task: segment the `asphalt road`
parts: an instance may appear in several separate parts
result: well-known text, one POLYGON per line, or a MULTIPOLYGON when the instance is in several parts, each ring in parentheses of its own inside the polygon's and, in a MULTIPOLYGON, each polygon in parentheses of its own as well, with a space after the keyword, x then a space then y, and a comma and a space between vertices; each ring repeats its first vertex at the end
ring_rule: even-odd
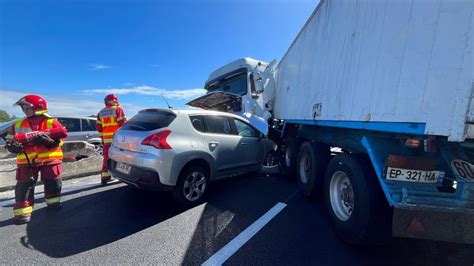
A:
MULTIPOLYGON (((42 199, 37 202, 31 224, 16 226, 12 224, 11 206, 0 207, 0 264, 135 264, 139 263, 176 265, 181 264, 202 264, 279 202, 286 203, 286 207, 224 263, 228 265, 463 265, 474 265, 474 246, 408 239, 394 239, 389 245, 381 247, 349 246, 339 240, 333 231, 322 203, 307 201, 297 192, 297 185, 283 176, 247 176, 219 182, 214 185, 206 203, 190 209, 184 209, 175 205, 168 194, 138 191, 123 184, 117 183, 104 187, 89 185, 99 181, 98 175, 65 182, 64 188, 73 188, 86 185, 82 190, 66 193, 61 211, 48 211, 42 199)), ((0 204, 12 196, 12 192, 0 193, 0 204)))

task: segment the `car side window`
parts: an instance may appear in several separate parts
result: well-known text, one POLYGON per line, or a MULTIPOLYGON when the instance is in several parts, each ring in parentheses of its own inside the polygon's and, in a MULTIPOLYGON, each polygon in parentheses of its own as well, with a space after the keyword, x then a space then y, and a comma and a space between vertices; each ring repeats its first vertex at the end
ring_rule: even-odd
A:
POLYGON ((206 125, 205 121, 204 116, 190 116, 190 119, 193 126, 197 131, 205 133, 206 131, 206 125))
POLYGON ((81 119, 82 127, 82 131, 95 131, 95 128, 92 128, 92 125, 88 122, 91 120, 85 119, 81 119))
POLYGON ((70 118, 58 118, 58 121, 66 128, 68 132, 80 132, 81 130, 80 119, 70 118))
POLYGON ((96 120, 92 119, 88 119, 89 123, 91 124, 93 132, 94 131, 96 131, 96 120))
POLYGON ((222 134, 226 134, 230 135, 233 134, 231 126, 228 118, 224 116, 206 116, 207 128, 207 132, 210 133, 222 134))
POLYGON ((246 137, 251 137, 258 138, 259 134, 257 130, 256 130, 252 127, 246 123, 237 119, 233 119, 234 122, 239 136, 246 137))

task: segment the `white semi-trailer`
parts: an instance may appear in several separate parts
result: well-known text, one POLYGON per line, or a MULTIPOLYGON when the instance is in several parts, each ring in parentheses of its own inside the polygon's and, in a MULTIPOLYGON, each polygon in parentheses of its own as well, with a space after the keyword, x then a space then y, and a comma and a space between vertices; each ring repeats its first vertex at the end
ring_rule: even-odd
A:
POLYGON ((323 197, 338 234, 350 243, 375 242, 390 232, 395 236, 425 238, 468 243, 474 243, 474 73, 473 56, 474 0, 446 0, 358 1, 322 0, 274 70, 273 64, 247 58, 231 62, 211 73, 205 86, 207 94, 189 103, 193 106, 238 113, 245 116, 261 129, 262 121, 268 121, 270 128, 267 135, 279 144, 283 164, 290 175, 296 175, 301 192, 308 197, 323 197), (331 154, 331 147, 337 147, 340 152, 331 154))

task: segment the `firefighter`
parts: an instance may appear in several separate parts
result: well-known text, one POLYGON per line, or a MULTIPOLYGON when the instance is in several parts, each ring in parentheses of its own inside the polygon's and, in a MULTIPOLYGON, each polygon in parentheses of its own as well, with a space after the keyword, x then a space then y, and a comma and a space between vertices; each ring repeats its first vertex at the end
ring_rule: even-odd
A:
POLYGON ((13 208, 14 214, 14 220, 16 224, 26 223, 30 222, 34 203, 34 192, 39 172, 44 185, 45 201, 49 209, 56 209, 60 207, 62 163, 63 155, 61 148, 63 139, 67 136, 67 131, 56 119, 51 117, 48 113, 46 101, 41 97, 37 95, 26 95, 14 104, 21 107, 26 117, 18 120, 9 130, 6 140, 6 148, 11 152, 17 154, 16 163, 17 161, 15 196, 15 204, 13 208))
POLYGON ((101 176, 101 184, 105 185, 111 180, 111 176, 108 170, 107 164, 109 148, 110 148, 114 134, 126 121, 124 110, 119 106, 118 98, 113 94, 108 94, 104 99, 105 107, 98 113, 97 118, 96 129, 100 134, 102 139, 103 149, 103 162, 101 176))

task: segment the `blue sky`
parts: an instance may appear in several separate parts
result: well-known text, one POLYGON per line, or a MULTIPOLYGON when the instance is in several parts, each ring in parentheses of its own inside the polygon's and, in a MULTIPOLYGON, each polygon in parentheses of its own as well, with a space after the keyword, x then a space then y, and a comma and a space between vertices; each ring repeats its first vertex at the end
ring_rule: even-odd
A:
POLYGON ((316 6, 318 0, 254 1, 248 0, 164 1, 11 1, 0 0, 0 108, 21 116, 21 110, 11 107, 12 103, 26 93, 36 93, 44 96, 50 104, 50 110, 53 115, 87 115, 97 113, 102 107, 102 99, 108 91, 120 91, 119 98, 126 112, 131 116, 141 108, 166 106, 161 97, 147 94, 163 94, 169 98, 170 104, 177 108, 185 108, 185 103, 201 94, 203 85, 209 73, 224 64, 241 57, 252 57, 269 62, 273 59, 280 59, 316 6))

